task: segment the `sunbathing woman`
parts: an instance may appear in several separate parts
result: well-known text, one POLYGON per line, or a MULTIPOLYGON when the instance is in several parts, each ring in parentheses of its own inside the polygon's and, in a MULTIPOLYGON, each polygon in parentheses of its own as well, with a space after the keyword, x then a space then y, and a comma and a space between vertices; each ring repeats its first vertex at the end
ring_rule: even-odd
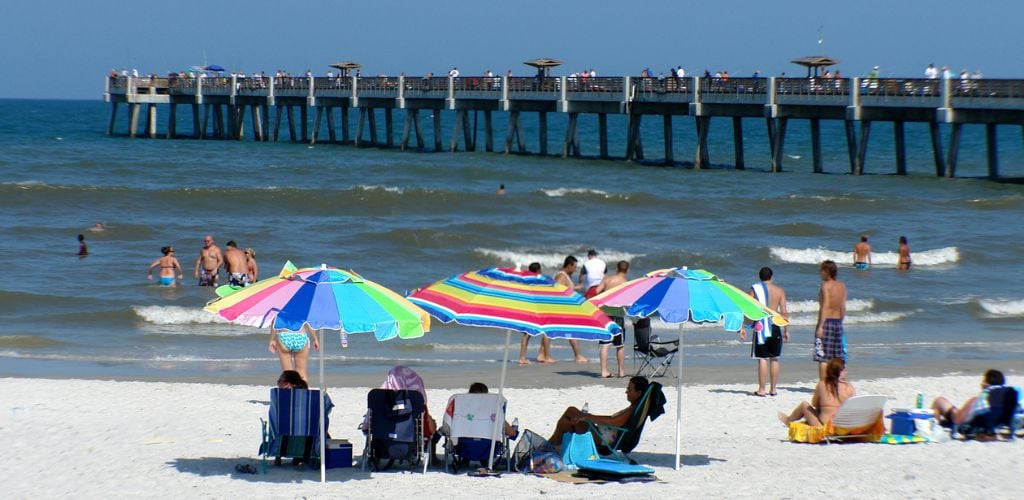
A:
POLYGON ((826 376, 823 381, 819 381, 815 389, 811 402, 802 402, 788 415, 782 412, 777 413, 779 420, 785 425, 803 419, 809 426, 820 426, 832 419, 844 401, 855 395, 855 388, 845 380, 847 375, 844 361, 840 358, 832 358, 826 365, 826 376))
MULTIPOLYGON (((576 407, 568 407, 563 413, 557 422, 552 435, 549 439, 550 443, 556 446, 560 446, 564 433, 571 432, 583 435, 589 428, 588 422, 601 425, 609 425, 621 427, 625 426, 648 388, 649 382, 645 377, 634 376, 630 379, 626 389, 626 397, 629 403, 628 407, 612 415, 606 416, 589 414, 585 414, 576 407)), ((615 436, 604 436, 606 440, 610 437, 609 443, 614 441, 615 436)), ((596 442, 601 442, 600 436, 595 436, 596 442)))

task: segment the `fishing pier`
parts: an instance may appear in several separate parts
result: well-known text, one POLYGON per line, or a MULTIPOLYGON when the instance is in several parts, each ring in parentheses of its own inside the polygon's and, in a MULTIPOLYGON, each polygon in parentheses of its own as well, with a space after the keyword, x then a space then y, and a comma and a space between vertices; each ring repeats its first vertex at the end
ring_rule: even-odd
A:
POLYGON ((893 122, 896 174, 906 175, 905 122, 929 123, 936 176, 955 177, 962 127, 966 124, 985 124, 988 178, 999 178, 996 125, 1024 126, 1024 80, 984 79, 825 78, 583 77, 500 77, 480 76, 446 77, 343 77, 107 77, 104 82, 104 100, 112 104, 107 134, 115 134, 119 104, 128 107, 127 136, 137 137, 142 106, 146 105, 143 137, 243 140, 247 124, 255 141, 278 141, 284 120, 290 141, 321 142, 390 147, 426 149, 420 113, 432 115, 433 151, 443 151, 442 110, 455 111, 448 151, 466 150, 476 151, 476 121, 470 119, 469 111, 484 113, 484 151, 494 152, 493 112, 509 113, 503 153, 528 153, 520 117, 524 113, 539 113, 539 154, 548 155, 548 114, 557 113, 567 116, 562 157, 580 157, 579 115, 597 114, 600 158, 609 158, 607 115, 616 114, 627 116, 625 160, 646 160, 640 128, 644 117, 663 120, 664 164, 674 165, 672 124, 674 117, 692 116, 696 126, 695 169, 709 168, 708 132, 712 118, 732 119, 736 169, 744 169, 743 118, 765 119, 772 172, 782 171, 788 121, 809 120, 814 173, 823 173, 820 120, 843 121, 851 175, 864 174, 868 140, 874 122, 893 122), (177 130, 179 108, 185 107, 193 125, 187 134, 177 130), (401 137, 396 143, 393 111, 404 110, 401 137), (157 109, 168 106, 166 127, 158 133, 157 109), (950 124, 948 143, 942 139, 940 124, 950 124), (353 138, 350 109, 359 110, 353 138), (379 139, 378 114, 384 118, 383 142, 379 139), (325 123, 327 138, 320 137, 325 123))

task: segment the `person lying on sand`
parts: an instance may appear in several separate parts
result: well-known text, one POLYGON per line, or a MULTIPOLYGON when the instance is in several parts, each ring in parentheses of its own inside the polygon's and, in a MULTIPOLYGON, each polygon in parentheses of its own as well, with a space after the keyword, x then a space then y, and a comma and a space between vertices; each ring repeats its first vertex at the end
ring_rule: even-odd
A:
POLYGON ((827 361, 825 379, 817 383, 811 402, 802 401, 789 415, 783 412, 778 413, 779 420, 786 426, 802 419, 810 426, 820 426, 829 421, 836 413, 843 402, 855 395, 855 388, 846 380, 847 374, 844 361, 840 358, 834 358, 827 361))

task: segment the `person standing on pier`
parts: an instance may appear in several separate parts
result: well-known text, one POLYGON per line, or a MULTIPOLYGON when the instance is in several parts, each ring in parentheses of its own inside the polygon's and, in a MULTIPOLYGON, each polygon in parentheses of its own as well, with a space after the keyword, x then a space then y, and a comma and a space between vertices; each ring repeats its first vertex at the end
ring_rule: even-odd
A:
POLYGON ((860 242, 855 245, 853 253, 853 264, 856 269, 861 270, 869 270, 871 263, 871 247, 868 241, 868 235, 861 235, 860 242))
POLYGON ((195 264, 194 276, 198 281, 198 286, 208 286, 217 287, 219 270, 223 263, 223 256, 221 250, 214 243, 212 235, 206 235, 203 241, 203 245, 195 264), (199 273, 201 268, 202 274, 199 273))
POLYGON ((906 236, 899 236, 899 243, 897 270, 909 270, 911 266, 910 248, 906 236))
POLYGON ((449 71, 448 76, 452 78, 458 78, 460 74, 459 69, 458 71, 457 67, 453 67, 452 70, 449 71))
POLYGON ((819 376, 821 381, 825 379, 826 365, 830 359, 841 358, 845 361, 847 357, 843 326, 846 310, 847 291, 845 285, 837 279, 837 264, 831 260, 824 260, 820 266, 820 273, 822 281, 818 296, 819 307, 817 324, 815 332, 813 360, 819 363, 819 376))
MULTIPOLYGON (((565 258, 562 269, 554 276, 555 281, 562 284, 571 289, 578 290, 583 286, 581 285, 574 286, 572 276, 576 269, 578 261, 574 256, 570 255, 565 258)), ((590 361, 581 354, 579 341, 575 339, 570 339, 569 342, 574 354, 575 362, 580 363, 586 363, 590 361)), ((556 361, 550 355, 550 339, 545 337, 542 343, 542 350, 546 359, 550 362, 556 361)), ((541 356, 538 356, 539 361, 541 356)))

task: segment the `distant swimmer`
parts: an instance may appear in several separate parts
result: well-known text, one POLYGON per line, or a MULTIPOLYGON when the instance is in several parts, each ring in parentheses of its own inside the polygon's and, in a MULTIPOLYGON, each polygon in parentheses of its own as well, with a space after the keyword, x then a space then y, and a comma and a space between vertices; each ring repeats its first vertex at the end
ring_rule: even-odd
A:
POLYGON ((498 195, 502 195, 506 194, 505 186, 502 182, 499 187, 496 193, 498 195))
POLYGON ((176 286, 175 277, 177 273, 177 280, 183 280, 183 272, 180 264, 174 255, 174 249, 170 246, 165 246, 160 249, 164 256, 155 260, 149 267, 147 271, 147 280, 153 280, 152 271, 159 266, 159 270, 160 285, 172 287, 176 286))
POLYGON ((198 280, 198 286, 208 286, 217 287, 219 270, 223 263, 223 256, 221 250, 214 243, 212 235, 205 235, 203 242, 203 246, 195 263, 194 277, 198 280))
POLYGON ((106 230, 106 227, 101 222, 97 222, 94 226, 89 228, 89 231, 96 232, 101 232, 106 230))
POLYGON ((868 235, 861 235, 860 242, 855 245, 853 253, 853 257, 854 267, 859 270, 868 270, 871 265, 871 247, 868 241, 868 235))
POLYGON ((897 267, 898 270, 909 270, 912 262, 911 260, 910 249, 906 236, 900 236, 899 239, 898 262, 897 267))
POLYGON ((88 246, 86 242, 83 234, 78 234, 77 238, 79 243, 79 249, 76 255, 82 256, 86 256, 89 254, 88 250, 88 246))
POLYGON ((226 249, 224 252, 224 262, 225 268, 228 274, 228 284, 235 287, 243 287, 250 283, 250 279, 248 263, 245 253, 238 249, 234 240, 229 240, 226 245, 226 249))

